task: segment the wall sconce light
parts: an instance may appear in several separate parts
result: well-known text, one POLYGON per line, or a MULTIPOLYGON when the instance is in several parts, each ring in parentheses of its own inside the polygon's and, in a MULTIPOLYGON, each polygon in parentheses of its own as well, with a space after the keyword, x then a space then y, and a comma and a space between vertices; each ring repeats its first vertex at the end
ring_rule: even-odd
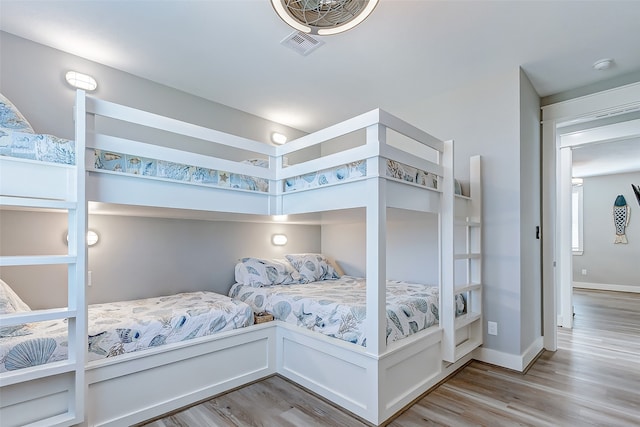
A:
MULTIPOLYGON (((87 245, 90 247, 96 245, 99 240, 99 238, 98 233, 92 230, 88 230, 87 235, 87 245)), ((69 239, 69 235, 67 233, 66 238, 66 243, 68 244, 69 239)))
POLYGON ((277 132, 273 132, 271 135, 271 139, 273 143, 280 145, 284 144, 287 142, 287 138, 286 135, 277 132))
POLYGON ((272 217, 275 222, 286 222, 288 218, 288 215, 284 214, 286 215, 273 215, 272 217))
POLYGON ((93 246, 98 243, 99 238, 98 234, 94 231, 92 230, 88 230, 87 235, 87 245, 91 247, 92 246, 93 246))
POLYGON ((89 91, 93 91, 97 88, 97 84, 96 80, 92 77, 88 75, 74 71, 68 71, 65 76, 67 83, 73 87, 89 91))
POLYGON ((285 246, 288 240, 286 235, 282 234, 274 234, 272 237, 272 244, 276 246, 285 246))

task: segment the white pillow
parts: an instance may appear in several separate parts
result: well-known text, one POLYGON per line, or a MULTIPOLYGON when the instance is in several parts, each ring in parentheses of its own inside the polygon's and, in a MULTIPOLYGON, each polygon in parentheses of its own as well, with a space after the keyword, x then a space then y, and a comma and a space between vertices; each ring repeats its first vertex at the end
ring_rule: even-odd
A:
POLYGON ((330 280, 339 279, 339 275, 326 257, 322 254, 308 253, 304 253, 302 254, 288 254, 284 256, 299 273, 304 283, 306 283, 323 280, 330 280))
POLYGON ((253 287, 258 287, 274 285, 284 285, 301 283, 301 279, 300 275, 291 265, 286 259, 271 259, 269 260, 249 257, 240 259, 235 268, 235 278, 236 282, 253 287))
POLYGON ((0 93, 0 127, 30 133, 35 133, 32 127, 26 119, 19 111, 12 102, 0 93))
POLYGON ((0 314, 7 314, 27 311, 31 311, 30 307, 20 299, 20 297, 13 291, 9 285, 0 279, 0 314))

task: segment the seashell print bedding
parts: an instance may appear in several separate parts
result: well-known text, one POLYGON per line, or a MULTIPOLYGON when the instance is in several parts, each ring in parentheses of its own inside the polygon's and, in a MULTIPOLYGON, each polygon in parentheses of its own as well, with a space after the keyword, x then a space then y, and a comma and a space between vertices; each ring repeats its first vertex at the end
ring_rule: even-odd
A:
MULTIPOLYGON (((88 361, 92 361, 200 337, 247 326, 253 324, 253 311, 247 304, 216 293, 201 291, 146 299, 90 305, 88 309, 89 326, 88 337, 88 361)), ((32 323, 11 329, 3 328, 0 338, 0 373, 67 359, 68 351, 67 321, 60 320, 32 323)))
MULTIPOLYGON (((366 346, 365 329, 366 308, 365 299, 366 283, 365 279, 348 276, 343 276, 339 279, 318 281, 305 284, 285 285, 276 285, 258 288, 235 283, 229 291, 229 296, 235 299, 249 304, 255 312, 265 311, 273 314, 274 318, 356 344, 366 346)), ((438 323, 438 311, 439 291, 437 287, 405 282, 388 280, 387 285, 387 313, 386 338, 388 343, 401 339, 438 323)), ((457 309, 460 315, 465 309, 463 297, 459 296, 457 309)))

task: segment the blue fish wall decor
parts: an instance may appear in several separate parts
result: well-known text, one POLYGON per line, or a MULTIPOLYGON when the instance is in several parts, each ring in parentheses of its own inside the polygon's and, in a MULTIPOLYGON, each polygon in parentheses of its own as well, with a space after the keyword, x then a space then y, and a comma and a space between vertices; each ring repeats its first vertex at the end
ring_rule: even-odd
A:
POLYGON ((629 224, 630 210, 627 204, 626 200, 623 195, 618 195, 615 200, 613 208, 613 214, 615 230, 616 230, 615 244, 627 244, 628 242, 625 234, 626 228, 629 224))

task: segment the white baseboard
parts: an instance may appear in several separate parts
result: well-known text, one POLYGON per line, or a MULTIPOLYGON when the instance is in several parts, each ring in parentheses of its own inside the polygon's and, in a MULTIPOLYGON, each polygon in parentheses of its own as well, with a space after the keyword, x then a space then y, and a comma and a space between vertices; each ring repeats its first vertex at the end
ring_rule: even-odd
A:
POLYGON ((538 337, 525 352, 520 355, 510 354, 487 348, 481 347, 474 350, 473 358, 477 360, 521 372, 529 365, 540 352, 544 348, 543 343, 543 337, 538 337))
POLYGON ((606 284, 585 282, 577 282, 572 282, 573 288, 580 288, 596 290, 616 291, 621 292, 625 292, 640 293, 640 285, 637 286, 629 285, 606 284))

